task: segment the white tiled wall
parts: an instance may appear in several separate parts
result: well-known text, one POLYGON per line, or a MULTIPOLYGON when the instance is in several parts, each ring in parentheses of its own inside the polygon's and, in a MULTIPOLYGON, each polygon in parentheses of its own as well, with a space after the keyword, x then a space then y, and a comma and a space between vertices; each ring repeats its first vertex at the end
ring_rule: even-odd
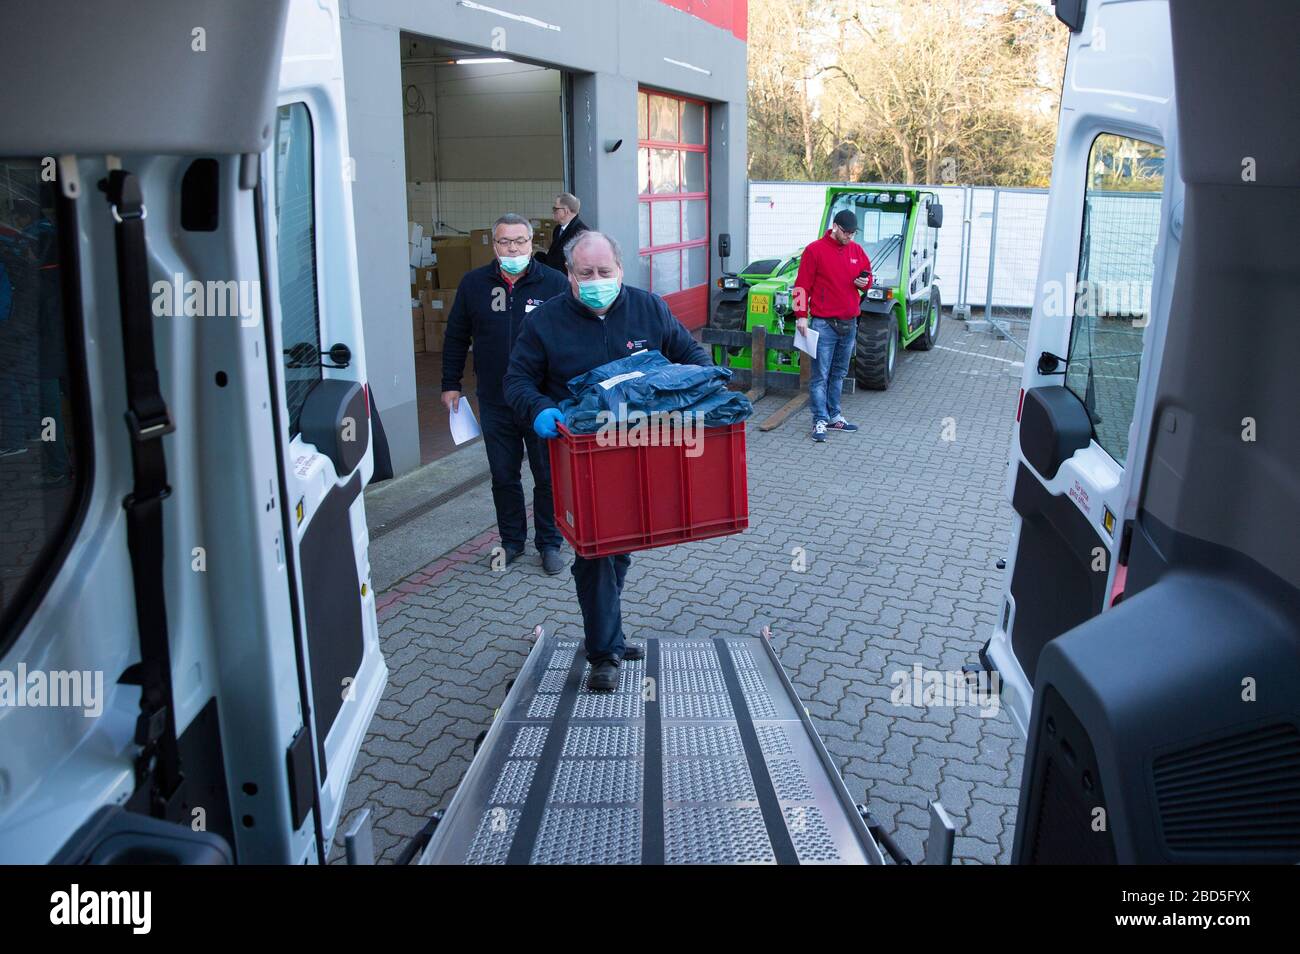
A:
POLYGON ((562 182, 541 180, 502 180, 498 181, 444 181, 440 183, 424 182, 407 184, 408 219, 422 224, 434 233, 451 233, 489 227, 494 220, 505 212, 514 212, 532 218, 551 218, 554 195, 564 190, 562 182))

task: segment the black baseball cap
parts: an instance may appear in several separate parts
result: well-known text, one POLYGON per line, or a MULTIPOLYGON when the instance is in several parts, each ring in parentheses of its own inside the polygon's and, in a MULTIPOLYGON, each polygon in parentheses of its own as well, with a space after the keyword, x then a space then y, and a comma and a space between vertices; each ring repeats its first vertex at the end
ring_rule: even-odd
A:
POLYGON ((855 233, 858 229, 858 223, 854 212, 844 208, 833 217, 833 223, 841 228, 844 232, 855 233))

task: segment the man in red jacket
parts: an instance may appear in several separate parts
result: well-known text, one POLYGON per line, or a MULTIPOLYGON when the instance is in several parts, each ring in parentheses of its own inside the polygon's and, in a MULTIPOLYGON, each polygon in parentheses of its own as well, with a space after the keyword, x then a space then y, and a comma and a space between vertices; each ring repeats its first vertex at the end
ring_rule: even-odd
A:
POLYGON ((793 301, 797 328, 802 335, 811 327, 819 336, 809 384, 810 403, 813 419, 812 440, 825 443, 828 430, 850 432, 858 430, 857 426, 848 422, 841 413, 840 401, 844 382, 855 343, 861 296, 872 284, 871 266, 865 251, 853 241, 858 226, 855 214, 846 208, 835 215, 831 227, 823 237, 809 244, 804 251, 795 283, 793 301))

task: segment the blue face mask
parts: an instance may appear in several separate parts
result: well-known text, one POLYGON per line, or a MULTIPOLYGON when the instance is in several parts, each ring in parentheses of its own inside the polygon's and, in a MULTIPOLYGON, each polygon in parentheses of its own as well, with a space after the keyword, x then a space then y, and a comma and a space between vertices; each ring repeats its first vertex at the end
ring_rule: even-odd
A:
POLYGON ((599 310, 608 307, 617 297, 621 289, 621 285, 619 279, 597 279, 578 283, 578 296, 581 302, 593 310, 599 310))
POLYGON ((530 255, 521 255, 519 256, 503 256, 499 257, 499 261, 503 269, 510 275, 516 275, 525 270, 529 263, 530 259, 530 255))

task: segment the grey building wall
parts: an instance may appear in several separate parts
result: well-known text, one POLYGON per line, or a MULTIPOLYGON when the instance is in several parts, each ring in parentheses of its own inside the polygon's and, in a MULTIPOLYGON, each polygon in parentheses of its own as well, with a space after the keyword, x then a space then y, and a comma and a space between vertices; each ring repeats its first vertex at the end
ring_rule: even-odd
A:
MULTIPOLYGON (((393 202, 405 192, 401 106, 399 34, 403 30, 527 62, 568 70, 573 76, 573 191, 583 200, 583 219, 616 237, 630 259, 638 247, 636 185, 637 88, 642 85, 710 101, 711 275, 719 273, 715 236, 724 231, 732 235, 731 267, 744 262, 746 249, 745 128, 746 44, 730 32, 654 0, 495 0, 490 7, 540 21, 532 24, 457 4, 456 0, 342 0, 343 40, 352 150, 391 151, 397 162, 384 167, 392 182, 364 177, 360 155, 353 197, 358 209, 358 245, 368 249, 361 282, 368 355, 375 354, 372 337, 387 350, 378 368, 391 376, 402 363, 410 369, 409 394, 414 397, 409 315, 404 202, 393 202), (382 98, 388 105, 353 106, 363 99, 382 98), (391 331, 371 331, 371 325, 392 321, 391 331), (613 153, 605 152, 606 144, 621 139, 623 145, 613 153), (398 339, 405 336, 404 354, 397 355, 398 339), (375 111, 394 122, 376 123, 375 111)), ((407 389, 397 387, 394 398, 375 391, 399 470, 419 454, 414 408, 390 416, 386 400, 401 408, 407 389)))
POLYGON ((396 30, 344 18, 341 25, 350 152, 355 164, 353 196, 360 291, 368 377, 373 401, 380 411, 396 474, 416 468, 420 462, 407 246, 405 163, 404 159, 399 36, 396 30))

